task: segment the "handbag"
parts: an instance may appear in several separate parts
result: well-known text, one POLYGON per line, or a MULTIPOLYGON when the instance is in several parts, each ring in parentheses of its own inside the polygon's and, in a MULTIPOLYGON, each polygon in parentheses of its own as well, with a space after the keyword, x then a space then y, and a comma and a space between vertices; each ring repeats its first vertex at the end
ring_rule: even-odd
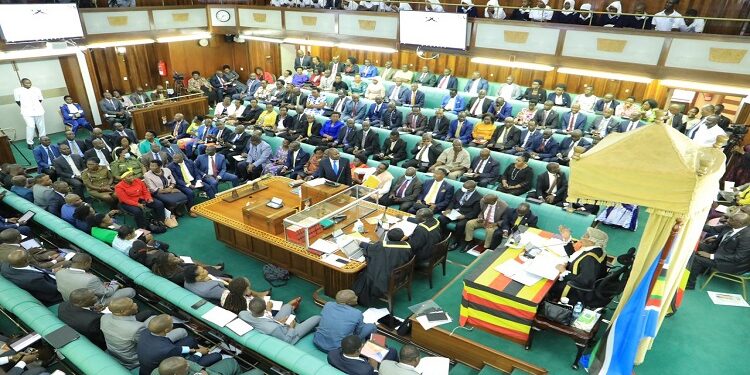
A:
POLYGON ((541 315, 546 318, 553 321, 563 324, 568 325, 572 322, 572 316, 573 308, 572 306, 555 303, 547 301, 543 301, 540 311, 541 315))
POLYGON ((271 264, 267 264, 263 266, 263 275, 265 280, 269 282, 273 287, 278 287, 286 285, 291 276, 289 271, 283 268, 271 264))

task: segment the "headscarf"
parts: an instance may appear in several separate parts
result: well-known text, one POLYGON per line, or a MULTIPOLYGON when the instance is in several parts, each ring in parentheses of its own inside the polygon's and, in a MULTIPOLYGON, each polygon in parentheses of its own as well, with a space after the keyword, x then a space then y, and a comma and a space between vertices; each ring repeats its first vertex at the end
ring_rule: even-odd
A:
POLYGON ((435 12, 444 12, 444 9, 439 0, 427 0, 427 3, 428 1, 430 7, 430 11, 435 12))
POLYGON ((468 12, 470 9, 474 7, 473 0, 461 0, 461 4, 464 5, 464 4, 468 6, 462 6, 462 9, 465 11, 463 12, 468 12))
POLYGON ((605 250, 608 240, 608 235, 604 231, 594 228, 588 227, 585 234, 588 239, 593 243, 595 247, 599 247, 605 250))
POLYGON ((591 18, 591 14, 590 12, 592 7, 590 3, 584 3, 586 4, 582 4, 579 10, 580 10, 579 16, 582 20, 586 21, 590 19, 591 18))
POLYGON ((565 0, 564 3, 565 4, 569 4, 570 6, 569 10, 562 9, 561 13, 566 16, 576 12, 575 9, 575 0, 565 0))
POLYGON ((506 15, 502 7, 500 7, 499 2, 498 0, 489 0, 485 9, 484 13, 486 18, 501 19, 505 19, 506 15), (489 13, 490 8, 494 8, 495 12, 491 16, 489 13))
POLYGON ((609 18, 613 18, 621 16, 622 12, 622 6, 620 1, 613 1, 613 2, 609 4, 607 8, 609 18), (609 13, 609 9, 610 7, 614 7, 618 10, 617 11, 614 17, 609 13))

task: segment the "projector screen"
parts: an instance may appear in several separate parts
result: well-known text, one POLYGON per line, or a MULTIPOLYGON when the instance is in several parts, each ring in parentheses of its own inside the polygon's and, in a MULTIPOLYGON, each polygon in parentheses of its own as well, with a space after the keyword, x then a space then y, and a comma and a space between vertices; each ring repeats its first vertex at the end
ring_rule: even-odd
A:
POLYGON ((403 11, 399 13, 400 43, 403 45, 432 47, 440 49, 467 50, 468 21, 466 14, 460 13, 440 13, 416 11, 403 11))
POLYGON ((0 29, 6 42, 16 42, 76 38, 83 38, 83 33, 77 7, 73 4, 16 4, 12 5, 0 5, 0 29))

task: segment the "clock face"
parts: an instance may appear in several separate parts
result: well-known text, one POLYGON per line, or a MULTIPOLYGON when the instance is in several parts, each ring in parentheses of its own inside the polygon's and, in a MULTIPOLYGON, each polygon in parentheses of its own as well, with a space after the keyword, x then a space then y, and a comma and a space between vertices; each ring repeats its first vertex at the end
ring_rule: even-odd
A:
POLYGON ((231 18, 231 14, 226 10, 220 10, 215 13, 215 17, 218 21, 222 22, 226 22, 230 20, 231 18))

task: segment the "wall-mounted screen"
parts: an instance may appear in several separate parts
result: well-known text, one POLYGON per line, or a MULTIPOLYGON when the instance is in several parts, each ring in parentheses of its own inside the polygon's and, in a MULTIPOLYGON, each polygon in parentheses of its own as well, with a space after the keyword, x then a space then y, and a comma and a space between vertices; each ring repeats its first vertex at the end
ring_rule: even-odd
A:
POLYGON ((73 4, 14 4, 12 5, 0 5, 0 28, 5 42, 19 42, 62 39, 84 37, 77 6, 73 4))
POLYGON ((439 49, 462 50, 467 50, 468 19, 465 13, 440 13, 416 11, 404 11, 399 13, 399 30, 400 44, 408 46, 419 46, 439 49))

